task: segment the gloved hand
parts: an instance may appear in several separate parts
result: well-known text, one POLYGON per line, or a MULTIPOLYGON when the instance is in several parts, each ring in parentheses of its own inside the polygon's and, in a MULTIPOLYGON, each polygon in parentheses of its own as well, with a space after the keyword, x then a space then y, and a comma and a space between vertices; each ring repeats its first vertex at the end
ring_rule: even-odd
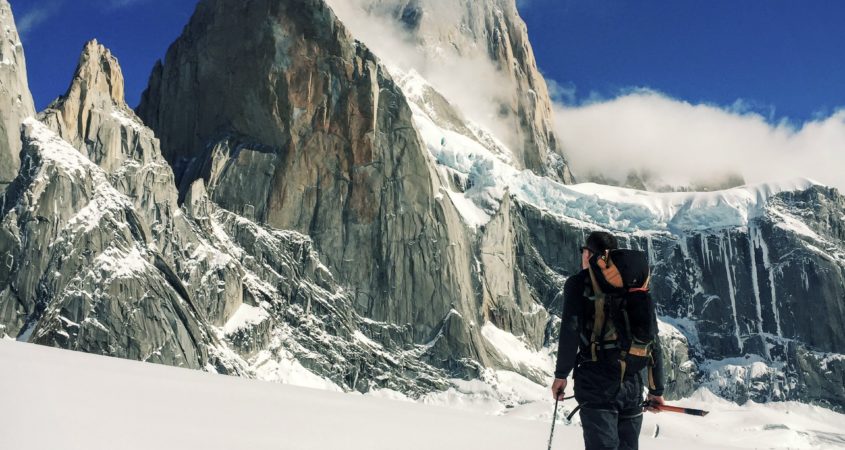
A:
POLYGON ((645 409, 650 412, 655 413, 660 413, 659 407, 665 404, 664 400, 662 396, 656 396, 649 394, 646 401, 648 405, 645 409))

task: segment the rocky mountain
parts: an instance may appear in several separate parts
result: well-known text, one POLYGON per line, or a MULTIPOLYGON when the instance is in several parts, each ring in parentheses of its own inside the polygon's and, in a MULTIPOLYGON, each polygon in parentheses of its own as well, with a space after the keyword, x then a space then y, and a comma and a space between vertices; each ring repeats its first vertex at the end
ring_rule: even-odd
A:
POLYGON ((0 22, 2 26, 0 38, 0 192, 8 185, 15 176, 20 165, 19 153, 21 149, 20 130, 21 121, 25 118, 34 114, 35 108, 28 86, 25 61, 23 49, 12 14, 11 8, 7 1, 2 1, 0 5, 0 22))
POLYGON ((124 102, 121 69, 110 52, 94 41, 86 45, 69 90, 35 119, 24 121, 22 170, 4 195, 0 241, 10 267, 0 281, 2 331, 26 341, 95 353, 232 374, 284 380, 297 371, 308 373, 306 367, 345 389, 367 390, 376 385, 414 393, 445 387, 443 372, 418 360, 420 350, 411 343, 409 330, 356 316, 350 297, 314 254, 312 240, 294 232, 269 229, 217 207, 207 199, 202 180, 191 185, 183 208, 179 206, 173 173, 162 156, 157 139, 124 102), (383 336, 379 345, 361 332, 383 336))
MULTIPOLYGON (((460 76, 458 72, 471 70, 473 66, 481 66, 488 70, 470 72, 476 84, 494 83, 494 88, 480 94, 490 96, 498 119, 497 130, 512 151, 512 164, 521 169, 527 169, 565 183, 571 183, 573 179, 552 123, 552 111, 548 87, 537 66, 525 24, 519 15, 515 0, 472 1, 434 0, 354 0, 349 2, 329 1, 330 5, 349 23, 358 38, 370 36, 374 29, 360 23, 371 25, 375 19, 388 26, 393 25, 389 30, 414 44, 413 49, 422 54, 419 59, 412 60, 411 65, 419 72, 428 75, 432 66, 446 68, 450 73, 449 78, 460 76), (370 17, 356 18, 355 9, 362 11, 370 17), (469 65, 460 61, 473 61, 469 65)), ((377 44, 383 37, 376 37, 364 41, 377 44)), ((382 36, 385 30, 375 27, 382 36)))
MULTIPOLYGON (((116 58, 96 41, 86 44, 68 91, 35 117, 24 120, 19 173, 3 194, 0 210, 0 334, 31 342, 151 362, 348 391, 394 390, 416 398, 462 385, 458 378, 490 384, 505 403, 525 401, 502 386, 510 378, 545 384, 551 375, 562 284, 579 267, 579 249, 587 233, 599 228, 615 232, 626 246, 648 251, 654 267, 653 292, 660 306, 670 396, 685 396, 701 385, 738 401, 796 399, 844 409, 845 336, 838 327, 845 319, 845 196, 806 180, 701 193, 652 193, 592 184, 573 185, 551 129, 548 95, 512 0, 466 2, 449 23, 437 22, 441 1, 356 1, 357 16, 323 0, 202 0, 186 29, 154 70, 137 112, 125 105, 122 74, 116 58), (469 58, 480 55, 511 80, 503 104, 511 128, 499 131, 472 119, 464 103, 425 78, 425 71, 386 62, 353 35, 362 17, 380 27, 386 19, 396 23, 424 53, 443 46, 469 58), (501 136, 520 135, 519 146, 501 136)), ((13 95, 29 96, 23 83, 13 95)))
POLYGON ((183 190, 195 179, 205 179, 212 202, 278 229, 294 230, 310 236, 321 257, 342 283, 351 287, 356 312, 372 319, 410 327, 416 344, 444 340, 434 347, 447 366, 462 366, 467 374, 476 372, 474 360, 486 365, 491 353, 478 332, 485 313, 479 306, 479 279, 473 255, 475 245, 453 202, 443 195, 443 185, 416 130, 410 106, 390 74, 367 48, 354 40, 323 1, 280 1, 202 1, 182 37, 171 47, 163 64, 155 69, 138 111, 162 140, 166 156, 174 164, 183 190), (250 30, 240 42, 217 38, 232 29, 250 30))

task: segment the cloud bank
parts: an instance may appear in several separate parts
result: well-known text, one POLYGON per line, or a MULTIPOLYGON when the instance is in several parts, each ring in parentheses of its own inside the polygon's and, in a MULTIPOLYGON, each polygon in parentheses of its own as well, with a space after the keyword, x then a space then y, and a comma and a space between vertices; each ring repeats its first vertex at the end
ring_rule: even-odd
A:
POLYGON ((576 174, 598 173, 622 181, 632 171, 651 173, 662 182, 673 185, 688 185, 737 173, 750 183, 773 181, 803 176, 845 191, 845 109, 841 109, 829 116, 806 122, 797 126, 784 121, 773 125, 762 115, 744 110, 740 101, 732 107, 726 108, 703 104, 693 104, 668 97, 656 91, 638 90, 611 100, 600 101, 577 107, 556 105, 555 111, 557 131, 576 174))

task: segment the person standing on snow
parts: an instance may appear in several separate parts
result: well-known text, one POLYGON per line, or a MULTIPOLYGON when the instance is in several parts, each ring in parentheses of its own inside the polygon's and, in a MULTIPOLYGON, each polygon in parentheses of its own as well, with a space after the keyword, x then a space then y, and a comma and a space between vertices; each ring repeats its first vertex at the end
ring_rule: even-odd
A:
POLYGON ((578 402, 586 450, 609 449, 636 450, 642 423, 644 382, 642 372, 648 371, 648 411, 659 412, 654 406, 663 405, 663 383, 662 354, 657 336, 656 314, 648 290, 648 259, 639 252, 628 250, 617 250, 617 241, 613 235, 603 232, 592 232, 581 250, 582 262, 581 271, 567 280, 564 287, 563 309, 554 382, 551 388, 553 397, 559 400, 563 399, 568 375, 573 371, 575 397, 578 402), (631 266, 638 266, 640 273, 639 278, 628 273, 631 266), (595 320, 598 311, 602 320, 595 320), (627 271, 621 277, 619 271, 627 271), (603 275, 612 281, 607 283, 603 275), (619 281, 627 276, 629 280, 619 281))

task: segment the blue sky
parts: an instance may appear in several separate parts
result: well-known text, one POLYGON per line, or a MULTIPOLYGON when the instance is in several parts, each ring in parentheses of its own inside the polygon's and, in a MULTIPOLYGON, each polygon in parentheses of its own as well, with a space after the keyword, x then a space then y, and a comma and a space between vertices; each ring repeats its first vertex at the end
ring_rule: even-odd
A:
POLYGON ((597 0, 591 1, 559 0, 524 0, 521 7, 541 70, 561 84, 564 99, 580 104, 595 96, 608 99, 633 87, 655 89, 671 97, 695 103, 712 103, 723 106, 738 105, 777 119, 788 118, 800 122, 830 113, 839 106, 845 106, 845 53, 841 46, 845 39, 845 2, 830 0, 797 1, 775 0, 673 0, 659 1, 597 0))
POLYGON ((30 86, 38 109, 42 109, 67 89, 84 43, 95 38, 104 44, 118 57, 126 79, 127 102, 132 106, 137 105, 155 61, 163 57, 168 47, 179 35, 189 19, 197 2, 193 0, 10 0, 25 49, 30 86))
MULTIPOLYGON (((845 27, 840 26, 845 15, 845 2, 829 0, 799 1, 771 0, 673 0, 669 1, 585 0, 520 0, 520 9, 527 23, 541 71, 558 86, 559 98, 570 104, 582 104, 591 100, 614 98, 634 88, 649 88, 683 101, 751 109, 776 122, 786 117, 797 123, 829 114, 845 103, 845 53, 839 47, 845 40, 845 27)), ((193 0, 11 0, 24 40, 31 86, 39 110, 66 89, 83 43, 90 38, 97 38, 118 55, 126 77, 128 103, 136 105, 155 60, 162 57, 170 43, 178 36, 197 3, 193 0)))

